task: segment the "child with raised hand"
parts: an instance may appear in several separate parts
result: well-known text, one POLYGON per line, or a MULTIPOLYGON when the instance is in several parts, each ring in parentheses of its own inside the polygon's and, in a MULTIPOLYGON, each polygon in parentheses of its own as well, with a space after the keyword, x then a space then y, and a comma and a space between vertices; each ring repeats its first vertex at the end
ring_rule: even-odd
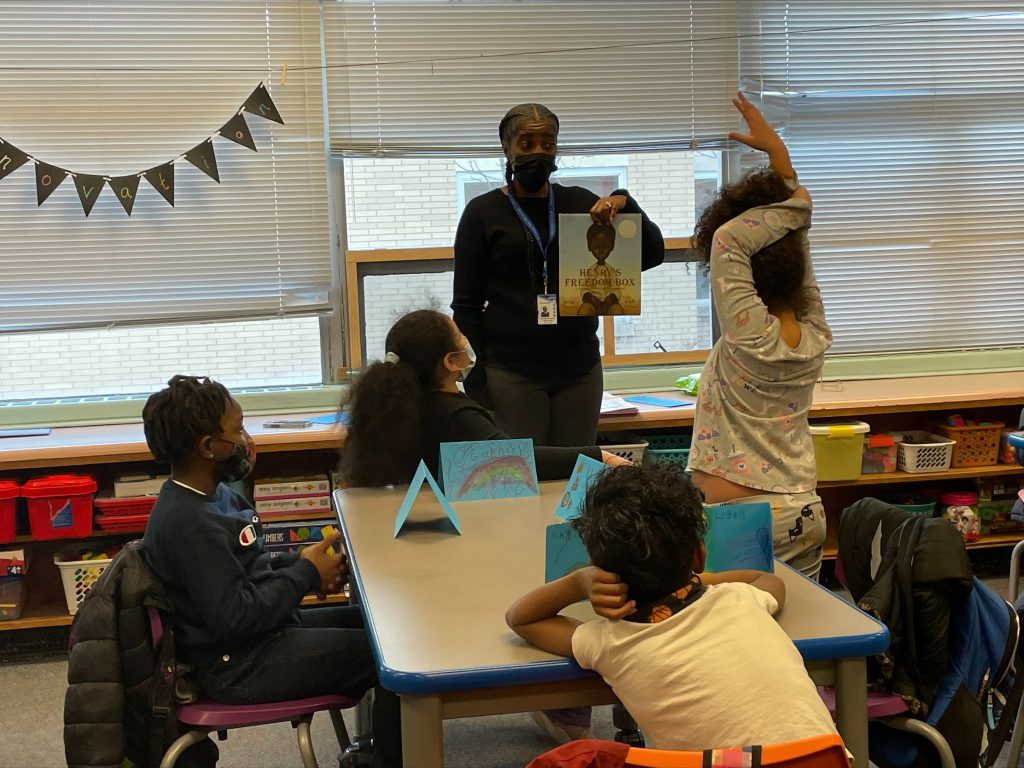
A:
MULTIPOLYGON (((260 520, 251 503, 226 485, 252 473, 256 447, 243 426, 243 410, 224 386, 207 378, 177 376, 147 400, 143 413, 145 440, 157 461, 171 464, 171 477, 162 488, 149 519, 143 541, 143 557, 167 591, 174 608, 173 620, 179 656, 191 665, 201 689, 213 700, 229 704, 256 704, 332 694, 360 697, 376 683, 376 667, 359 608, 347 605, 298 610, 305 594, 336 592, 346 573, 345 556, 329 550, 340 545, 337 533, 296 553, 266 553, 260 520)), ((402 766, 398 697, 378 687, 373 713, 374 749, 371 766, 402 766)))
POLYGON ((815 579, 819 573, 825 532, 824 508, 816 493, 817 473, 808 420, 813 391, 832 340, 810 258, 807 231, 810 225, 811 197, 797 181, 786 145, 757 109, 741 93, 732 101, 749 126, 749 133, 731 133, 729 137, 768 154, 769 168, 752 171, 735 184, 723 187, 715 201, 705 209, 695 230, 694 245, 707 261, 716 313, 722 331, 706 362, 701 377, 688 466, 707 503, 767 501, 772 509, 774 555, 815 579))
POLYGON ((785 602, 785 585, 777 576, 752 570, 705 574, 704 518, 700 495, 681 468, 670 465, 610 468, 599 474, 588 491, 581 516, 572 521, 594 564, 531 591, 508 608, 505 619, 515 632, 538 648, 571 658, 600 674, 638 723, 650 747, 668 750, 690 750, 781 742, 836 732, 834 725, 791 640, 772 618, 785 602), (558 615, 562 609, 588 598, 601 619, 584 623, 558 615))

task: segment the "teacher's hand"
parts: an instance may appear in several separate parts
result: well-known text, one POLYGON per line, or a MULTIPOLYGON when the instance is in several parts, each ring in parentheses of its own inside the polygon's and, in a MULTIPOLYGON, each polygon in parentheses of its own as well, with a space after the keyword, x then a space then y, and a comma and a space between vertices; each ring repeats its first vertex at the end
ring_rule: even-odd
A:
POLYGON ((623 195, 613 195, 606 197, 601 197, 592 207, 590 211, 590 215, 595 222, 600 222, 604 223, 611 222, 619 211, 627 204, 627 198, 623 195))

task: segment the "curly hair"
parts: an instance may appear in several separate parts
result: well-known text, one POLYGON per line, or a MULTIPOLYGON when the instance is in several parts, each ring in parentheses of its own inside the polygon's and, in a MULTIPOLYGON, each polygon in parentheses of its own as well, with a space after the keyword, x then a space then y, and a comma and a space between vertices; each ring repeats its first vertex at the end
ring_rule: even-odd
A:
POLYGON ((349 486, 366 487, 408 483, 424 453, 424 403, 426 395, 436 388, 440 363, 447 354, 455 351, 457 337, 448 316, 433 310, 416 310, 401 317, 390 330, 385 340, 385 351, 398 356, 398 362, 375 362, 362 371, 348 390, 341 407, 350 415, 346 438, 341 450, 340 474, 349 486))
MULTIPOLYGON (((771 168, 762 167, 750 171, 734 184, 723 186, 712 203, 705 208, 695 228, 693 239, 694 248, 699 252, 701 268, 707 273, 710 268, 710 259, 714 235, 721 226, 751 209, 784 201, 793 196, 783 178, 771 168)), ((792 309, 799 318, 806 310, 809 301, 802 287, 807 267, 805 254, 795 232, 790 232, 772 244, 762 249, 751 257, 751 267, 755 288, 762 301, 771 309, 792 309)))
POLYGON ((706 523, 700 494, 681 467, 668 463, 646 466, 622 466, 601 471, 588 490, 581 515, 570 524, 580 536, 594 565, 619 575, 629 588, 629 597, 640 602, 662 596, 681 587, 690 576, 693 557, 706 532, 706 523))
POLYGON ((155 393, 147 399, 142 415, 147 445, 157 461, 163 463, 173 463, 191 454, 200 438, 206 435, 217 434, 222 431, 222 420, 233 398, 223 385, 207 377, 175 375, 168 382, 168 387, 155 393))

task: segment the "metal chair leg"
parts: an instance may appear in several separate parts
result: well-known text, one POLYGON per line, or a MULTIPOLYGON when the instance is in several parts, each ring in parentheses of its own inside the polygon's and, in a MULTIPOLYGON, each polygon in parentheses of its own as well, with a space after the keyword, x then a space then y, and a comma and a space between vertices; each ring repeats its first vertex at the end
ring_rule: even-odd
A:
POLYGON ((935 728, 920 720, 903 717, 890 717, 879 720, 884 724, 896 729, 921 736, 931 744, 939 755, 941 768, 956 768, 954 757, 948 744, 945 739, 935 728))
POLYGON ((189 730, 173 742, 164 755, 160 763, 160 768, 172 768, 185 750, 205 739, 209 734, 210 730, 189 730))
POLYGON ((342 714, 340 710, 329 710, 329 713, 337 740, 342 751, 349 746, 351 742, 342 714))
POLYGON ((312 715, 309 715, 302 718, 294 724, 296 729, 298 745, 304 768, 319 768, 313 747, 310 730, 312 715))

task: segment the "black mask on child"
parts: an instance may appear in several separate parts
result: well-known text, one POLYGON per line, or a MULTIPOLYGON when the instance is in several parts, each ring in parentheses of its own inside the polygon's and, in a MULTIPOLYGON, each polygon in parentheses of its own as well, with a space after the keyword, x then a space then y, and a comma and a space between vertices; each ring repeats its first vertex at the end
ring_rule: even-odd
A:
POLYGON ((217 468, 217 477, 220 482, 231 483, 245 478, 252 473, 255 464, 250 457, 247 445, 224 440, 234 445, 232 452, 227 458, 219 462, 217 468))
POLYGON ((513 172, 514 178, 527 192, 534 193, 540 190, 548 180, 549 177, 557 168, 554 156, 542 152, 523 155, 510 161, 513 172))

